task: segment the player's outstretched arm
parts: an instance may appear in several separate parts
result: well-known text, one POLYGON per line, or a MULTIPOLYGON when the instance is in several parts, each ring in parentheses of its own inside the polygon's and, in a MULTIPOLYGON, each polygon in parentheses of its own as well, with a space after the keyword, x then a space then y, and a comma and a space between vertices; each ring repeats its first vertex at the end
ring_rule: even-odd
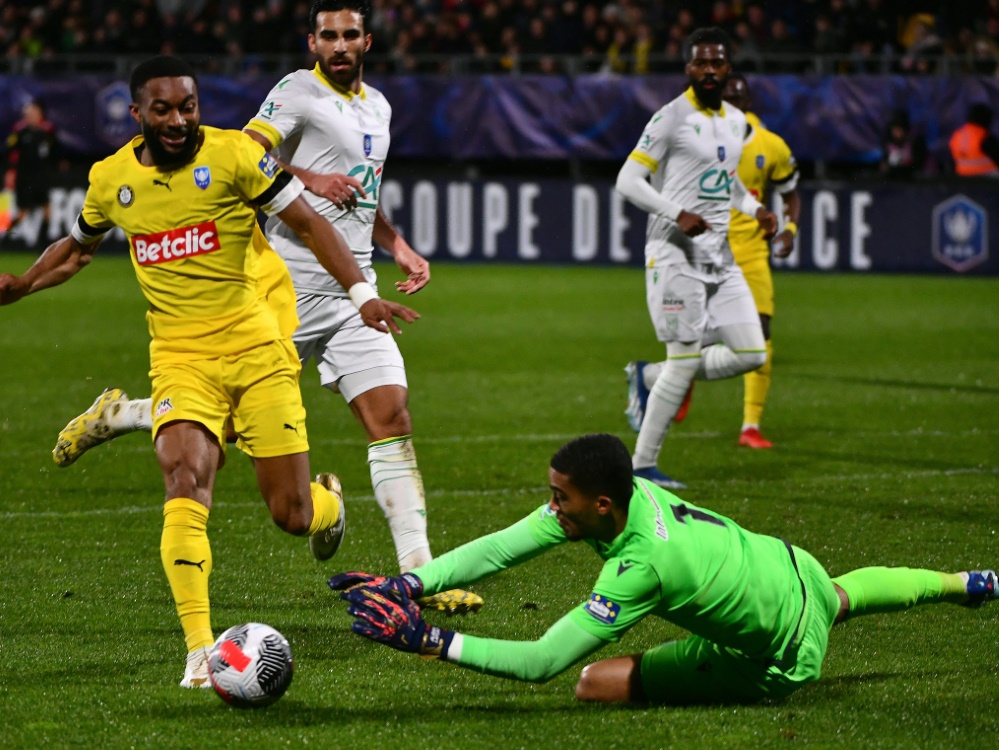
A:
POLYGON ((27 271, 20 276, 8 274, 0 274, 0 305, 11 304, 30 294, 65 282, 90 263, 97 244, 83 245, 72 236, 67 236, 50 245, 27 271))
POLYGON ((410 323, 419 318, 419 314, 406 306, 380 299, 365 279, 350 249, 342 237, 327 220, 314 211, 304 198, 300 196, 276 215, 296 233, 315 255, 325 270, 345 288, 358 308, 365 325, 385 333, 401 333, 395 317, 410 323))
MULTIPOLYGON (((314 194, 329 200, 340 210, 351 210, 357 206, 358 197, 365 198, 367 195, 361 182, 355 178, 340 173, 322 174, 293 166, 275 158, 281 168, 300 179, 307 189, 314 194)), ((248 136, 262 145, 268 153, 274 149, 272 142, 262 134, 252 129, 242 131, 248 136)))
POLYGON ((417 605, 404 594, 383 594, 363 586, 347 591, 342 597, 349 602, 348 613, 356 619, 351 629, 359 635, 399 650, 437 658, 488 674, 531 682, 546 682, 586 656, 601 648, 605 642, 584 630, 568 616, 561 618, 539 641, 512 641, 478 638, 429 625, 424 621, 417 605))
POLYGON ((393 257, 397 265, 407 276, 406 281, 395 283, 396 289, 408 295, 414 294, 427 285, 430 280, 430 263, 414 251, 405 239, 390 222, 379 207, 376 211, 376 217, 373 230, 373 238, 376 243, 387 250, 393 257))

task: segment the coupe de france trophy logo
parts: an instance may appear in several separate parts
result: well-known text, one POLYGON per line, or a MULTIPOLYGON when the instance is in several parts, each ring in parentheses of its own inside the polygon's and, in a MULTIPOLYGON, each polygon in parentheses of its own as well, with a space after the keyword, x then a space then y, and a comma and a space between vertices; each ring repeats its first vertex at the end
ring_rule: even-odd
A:
POLYGON ((957 272, 964 272, 988 259, 988 214, 982 207, 965 196, 959 194, 937 205, 933 211, 933 235, 932 252, 935 259, 957 272))

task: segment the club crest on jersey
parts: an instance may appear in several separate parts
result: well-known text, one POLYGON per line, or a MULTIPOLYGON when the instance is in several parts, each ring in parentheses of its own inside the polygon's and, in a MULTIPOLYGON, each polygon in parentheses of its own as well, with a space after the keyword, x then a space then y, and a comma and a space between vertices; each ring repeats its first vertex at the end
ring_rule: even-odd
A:
POLYGON ((273 178, 276 173, 279 169, 279 166, 276 160, 269 154, 264 154, 258 165, 261 171, 269 178, 273 178))
POLYGON ((602 623, 610 625, 615 622, 620 612, 620 605, 617 604, 594 592, 584 606, 584 610, 597 620, 602 623))
POLYGON ((760 169, 764 168, 765 162, 765 157, 761 154, 756 156, 755 161, 756 167, 760 169))
POLYGON ((117 195, 117 199, 119 203, 123 208, 127 208, 133 204, 135 196, 133 189, 128 185, 122 185, 118 190, 117 195))
POLYGON ((170 397, 161 400, 157 405, 155 412, 155 417, 159 418, 166 414, 174 409, 170 397))
POLYGON ((210 168, 206 166, 196 167, 193 172, 195 184, 199 188, 203 190, 207 189, 211 182, 211 177, 210 168))
POLYGON ((363 135, 363 149, 366 156, 370 156, 372 149, 372 137, 368 134, 363 135))
POLYGON ((724 161, 726 154, 726 150, 724 146, 718 146, 718 155, 719 161, 724 161))

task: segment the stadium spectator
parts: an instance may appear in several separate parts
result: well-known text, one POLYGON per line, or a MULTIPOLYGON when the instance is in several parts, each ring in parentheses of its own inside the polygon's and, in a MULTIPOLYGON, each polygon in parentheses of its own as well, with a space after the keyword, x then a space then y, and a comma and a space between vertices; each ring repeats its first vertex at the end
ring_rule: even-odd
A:
POLYGON ((954 132, 948 142, 956 174, 963 177, 999 177, 999 139, 990 131, 993 119, 993 111, 986 103, 975 103, 969 108, 965 123, 954 132))
POLYGON ((935 26, 935 18, 928 14, 916 14, 910 18, 906 29, 903 34, 909 41, 906 47, 906 51, 901 61, 901 69, 904 73, 927 74, 935 72, 938 60, 944 53, 943 41, 936 31, 935 26))
POLYGON ((631 476, 628 449, 615 435, 595 434, 574 439, 554 453, 548 471, 550 500, 510 527, 474 540, 401 577, 381 578, 359 571, 333 575, 328 585, 348 602, 354 633, 396 649, 446 661, 481 673, 524 681, 546 682, 605 646, 619 642, 626 632, 650 615, 690 631, 689 637, 663 643, 643 652, 604 659, 585 666, 575 687, 575 697, 580 701, 675 705, 755 702, 782 698, 819 679, 833 625, 861 616, 905 611, 917 605, 947 603, 976 608, 996 599, 997 577, 994 569, 953 573, 901 567, 863 567, 833 578, 811 554, 790 542, 744 529, 734 521, 631 476), (470 636, 426 624, 413 599, 451 586, 465 585, 532 559, 567 542, 585 541, 605 563, 587 599, 552 625, 538 641, 522 641, 470 636))
POLYGON ((883 152, 879 168, 882 175, 892 180, 910 180, 923 172, 927 163, 927 149, 925 140, 921 134, 913 131, 908 113, 903 110, 896 111, 889 122, 883 145, 883 152))
MULTIPOLYGON (((738 58, 758 68, 756 53, 798 54, 802 65, 808 65, 809 53, 850 55, 837 63, 838 72, 884 72, 890 64, 911 74, 935 73, 938 60, 980 71, 994 67, 988 47, 999 43, 999 14, 997 0, 967 0, 961 3, 919 3, 914 14, 908 4, 883 0, 832 0, 800 2, 789 0, 720 0, 698 4, 655 2, 577 0, 457 0, 411 3, 404 0, 374 0, 371 20, 378 37, 369 62, 383 66, 398 58, 402 69, 436 71, 451 57, 473 55, 478 58, 477 69, 495 68, 484 62, 488 55, 515 58, 507 29, 514 28, 522 54, 536 43, 528 39, 534 19, 543 21, 545 54, 585 56, 585 68, 592 71, 594 54, 602 60, 615 37, 619 41, 610 66, 640 73, 646 65, 619 64, 622 59, 641 58, 648 39, 655 40, 649 55, 649 70, 673 69, 669 55, 697 25, 720 24, 736 37, 738 58), (907 50, 906 61, 883 62, 896 54, 899 48, 907 50), (446 44, 456 23, 461 44, 446 44), (902 28, 901 45, 896 47, 895 28, 902 28), (440 60, 420 60, 423 55, 440 56, 440 60), (438 28, 448 29, 439 37, 432 32, 438 28), (412 33, 417 22, 424 28, 412 33)), ((46 8, 26 3, 5 3, 0 18, 0 52, 13 59, 40 59, 59 52, 103 55, 107 66, 117 53, 138 54, 145 48, 176 51, 189 45, 234 54, 261 55, 306 52, 301 41, 308 0, 273 0, 269 2, 184 0, 138 0, 134 3, 97 3, 90 7, 81 0, 48 0, 46 8), (196 25, 195 41, 185 38, 196 25)), ((564 66, 547 64, 534 67, 560 73, 564 66)), ((789 63, 778 60, 770 69, 784 69, 789 63)))
POLYGON ((10 236, 13 231, 28 215, 40 209, 47 224, 49 217, 49 195, 53 170, 56 163, 58 145, 54 124, 47 119, 44 104, 33 99, 24 106, 21 119, 16 122, 6 141, 6 158, 7 168, 4 182, 7 187, 13 187, 17 210, 4 237, 10 236))

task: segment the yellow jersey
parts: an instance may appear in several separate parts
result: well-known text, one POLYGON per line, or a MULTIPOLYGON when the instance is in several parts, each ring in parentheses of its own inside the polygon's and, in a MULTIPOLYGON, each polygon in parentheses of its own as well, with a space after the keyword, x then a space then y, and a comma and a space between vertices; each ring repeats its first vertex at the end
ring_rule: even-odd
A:
POLYGON ((83 244, 93 242, 115 225, 121 227, 128 238, 132 263, 141 289, 150 304, 147 317, 153 359, 174 355, 218 356, 235 353, 287 336, 263 294, 270 281, 260 279, 260 254, 272 251, 255 220, 258 206, 270 215, 284 210, 303 190, 302 182, 283 171, 261 145, 242 132, 202 126, 200 147, 190 163, 169 171, 141 164, 136 150, 144 141, 140 135, 113 155, 92 167, 83 208, 72 233, 83 244))
MULTIPOLYGON (((787 144, 777 135, 765 128, 756 115, 747 112, 746 117, 750 130, 745 140, 741 157, 737 170, 740 179, 748 191, 758 200, 766 205, 771 188, 780 192, 788 192, 796 187, 798 172, 795 160, 787 144)), ((769 259, 770 248, 758 223, 754 218, 733 210, 728 233, 729 243, 738 264, 761 258, 769 259)))

